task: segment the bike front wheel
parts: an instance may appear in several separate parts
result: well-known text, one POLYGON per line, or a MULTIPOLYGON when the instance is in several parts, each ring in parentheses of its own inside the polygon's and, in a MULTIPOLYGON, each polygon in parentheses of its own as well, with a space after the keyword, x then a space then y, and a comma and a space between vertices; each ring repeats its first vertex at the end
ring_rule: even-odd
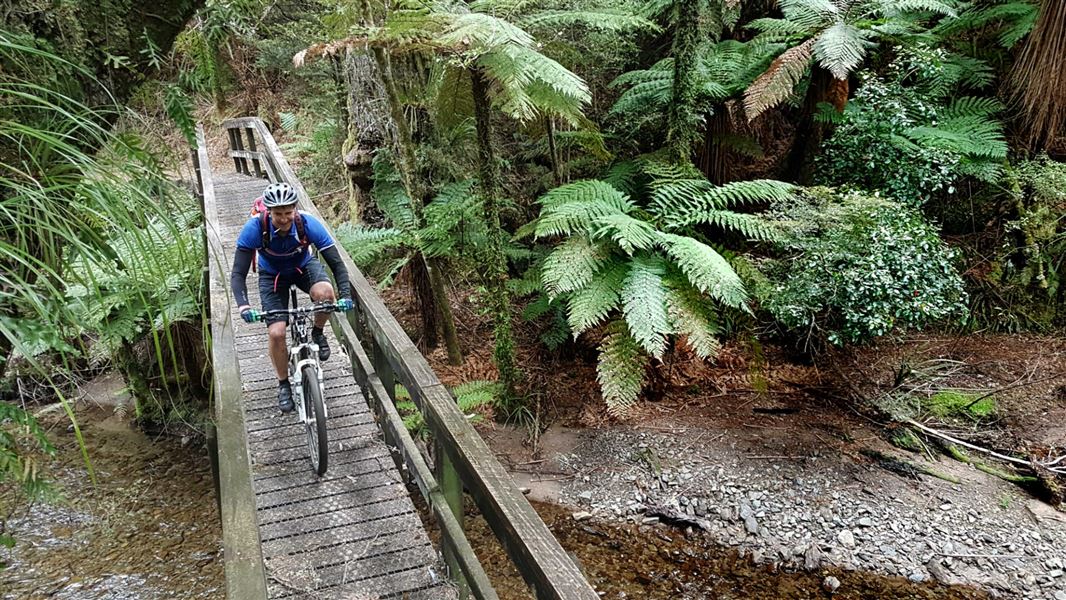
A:
POLYGON ((316 369, 310 365, 304 365, 302 375, 303 400, 306 418, 305 423, 308 446, 313 471, 319 476, 326 473, 328 461, 328 443, 323 395, 320 383, 318 379, 316 369))

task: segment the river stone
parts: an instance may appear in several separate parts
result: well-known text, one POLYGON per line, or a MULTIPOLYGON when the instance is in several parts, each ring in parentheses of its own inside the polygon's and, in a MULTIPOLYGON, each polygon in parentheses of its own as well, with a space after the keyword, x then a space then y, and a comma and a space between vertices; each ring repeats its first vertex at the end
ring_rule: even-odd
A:
POLYGON ((820 551, 816 545, 812 544, 808 548, 804 554, 804 568, 808 571, 814 571, 820 568, 822 560, 822 556, 820 551))
POLYGON ((837 578, 833 576, 829 576, 824 579, 822 586, 826 591, 832 594, 840 588, 841 584, 837 578))
POLYGON ((838 541, 844 546, 848 548, 854 548, 856 544, 856 541, 853 533, 849 529, 845 529, 840 531, 837 537, 838 541))
POLYGON ((757 521, 754 516, 750 515, 744 518, 745 529, 752 534, 757 534, 759 531, 759 526, 757 521))

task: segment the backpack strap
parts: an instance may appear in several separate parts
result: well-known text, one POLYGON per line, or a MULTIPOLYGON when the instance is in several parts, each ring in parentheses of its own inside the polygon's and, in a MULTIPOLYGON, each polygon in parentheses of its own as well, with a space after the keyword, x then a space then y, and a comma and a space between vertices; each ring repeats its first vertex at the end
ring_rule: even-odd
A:
POLYGON ((298 210, 294 218, 294 224, 297 229, 297 234, 299 243, 302 247, 306 247, 310 245, 309 239, 308 239, 304 222, 298 210))

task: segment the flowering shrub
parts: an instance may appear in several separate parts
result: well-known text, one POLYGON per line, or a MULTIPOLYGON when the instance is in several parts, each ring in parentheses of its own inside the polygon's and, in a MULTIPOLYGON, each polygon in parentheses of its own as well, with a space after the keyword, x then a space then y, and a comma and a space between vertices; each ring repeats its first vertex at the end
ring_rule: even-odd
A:
POLYGON ((961 278, 954 266, 955 252, 943 244, 936 231, 916 209, 878 197, 851 192, 841 196, 825 188, 812 188, 804 195, 779 204, 773 212, 788 234, 782 248, 784 256, 763 264, 770 284, 762 286, 762 303, 784 327, 822 337, 830 342, 861 341, 904 328, 919 327, 963 313, 965 296, 961 278))

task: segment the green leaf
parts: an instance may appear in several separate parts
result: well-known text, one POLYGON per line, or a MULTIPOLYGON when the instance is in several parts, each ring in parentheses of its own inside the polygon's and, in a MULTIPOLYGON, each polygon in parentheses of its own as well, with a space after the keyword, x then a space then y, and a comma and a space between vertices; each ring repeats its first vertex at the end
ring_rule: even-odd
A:
POLYGON ((611 238, 628 255, 632 256, 636 250, 645 250, 651 248, 657 242, 657 231, 648 223, 625 214, 612 214, 597 218, 593 224, 594 230, 593 239, 611 238))
POLYGON ((620 304, 622 288, 628 274, 630 265, 627 261, 613 261, 611 264, 601 269, 587 285, 571 293, 568 298, 568 322, 572 333, 575 338, 588 329, 601 323, 620 304))
POLYGON ((695 288, 728 306, 740 309, 746 309, 747 294, 742 281, 728 261, 711 247, 689 237, 665 233, 660 234, 662 247, 676 262, 689 281, 695 288))
POLYGON ((720 331, 708 301, 697 293, 689 285, 671 285, 667 299, 668 313, 675 332, 684 336, 687 343, 702 359, 713 358, 722 347, 717 337, 720 331))
POLYGON ((597 368, 597 380, 610 413, 618 415, 625 414, 636 401, 643 386, 647 364, 647 356, 641 351, 641 347, 630 335, 622 323, 615 322, 603 340, 599 348, 600 352, 597 368))
POLYGON ((823 31, 816 41, 813 49, 815 59, 825 68, 831 72, 836 79, 844 80, 860 65, 866 53, 866 49, 875 45, 869 40, 873 35, 873 31, 861 30, 854 26, 846 23, 836 23, 823 31))
POLYGON ((591 281, 598 270, 608 263, 611 252, 601 244, 596 244, 583 236, 574 236, 559 244, 545 260, 541 277, 544 288, 551 297, 582 288, 591 281))
POLYGON ((621 294, 625 319, 632 336, 648 354, 657 358, 661 358, 666 347, 666 336, 671 330, 666 309, 666 289, 663 279, 665 269, 660 259, 649 257, 635 257, 630 264, 630 270, 623 284, 621 294))

